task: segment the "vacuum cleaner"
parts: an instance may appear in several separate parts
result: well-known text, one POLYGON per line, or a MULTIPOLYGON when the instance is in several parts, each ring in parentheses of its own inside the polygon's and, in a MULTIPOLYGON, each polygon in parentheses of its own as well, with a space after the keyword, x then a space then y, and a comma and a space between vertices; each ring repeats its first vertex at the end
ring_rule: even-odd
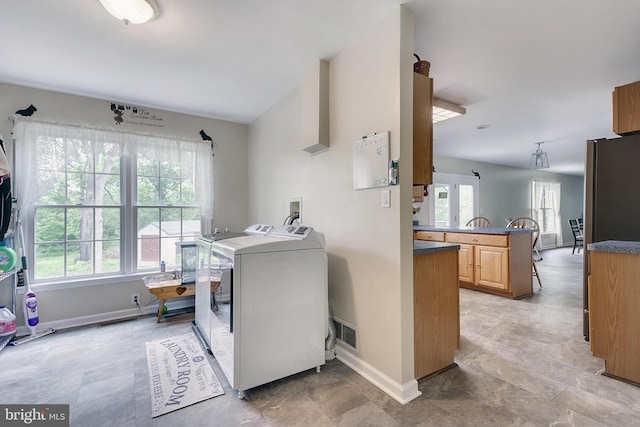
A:
POLYGON ((55 329, 51 328, 36 334, 36 329, 39 323, 39 319, 36 294, 30 288, 28 274, 26 254, 22 224, 19 218, 17 221, 18 231, 18 241, 21 251, 21 258, 24 281, 24 287, 25 291, 23 308, 25 320, 25 325, 30 329, 30 335, 17 339, 12 340, 8 345, 15 346, 29 342, 55 332, 55 329))

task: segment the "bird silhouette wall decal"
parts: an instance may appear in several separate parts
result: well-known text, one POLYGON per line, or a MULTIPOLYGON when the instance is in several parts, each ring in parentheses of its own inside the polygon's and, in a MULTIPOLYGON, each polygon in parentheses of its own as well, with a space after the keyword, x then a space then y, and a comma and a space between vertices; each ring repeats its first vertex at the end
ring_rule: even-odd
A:
POLYGON ((27 117, 33 115, 34 112, 38 110, 37 109, 32 103, 30 106, 24 109, 19 110, 14 113, 16 114, 27 117))
POLYGON ((212 138, 207 134, 206 134, 204 130, 201 130, 199 133, 202 139, 206 141, 212 141, 212 138))

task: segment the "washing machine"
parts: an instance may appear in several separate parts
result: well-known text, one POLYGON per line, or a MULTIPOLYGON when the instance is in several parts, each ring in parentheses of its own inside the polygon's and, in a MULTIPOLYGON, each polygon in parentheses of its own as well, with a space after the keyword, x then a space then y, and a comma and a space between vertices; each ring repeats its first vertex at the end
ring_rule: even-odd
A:
POLYGON ((273 226, 266 224, 252 224, 242 232, 222 231, 215 229, 214 233, 201 236, 197 242, 200 267, 197 270, 196 275, 210 277, 208 285, 204 279, 196 280, 195 313, 195 318, 193 322, 194 330, 201 340, 206 349, 210 352, 210 323, 211 312, 216 310, 224 304, 231 301, 231 262, 223 258, 216 258, 211 256, 211 245, 215 242, 244 236, 267 235, 272 231, 273 226), (215 280, 221 284, 213 291, 210 282, 215 280), (207 267, 210 271, 204 271, 205 259, 207 267))
POLYGON ((228 266, 231 285, 230 300, 211 311, 208 341, 212 352, 229 382, 241 398, 248 389, 312 368, 319 370, 325 361, 324 345, 328 327, 328 274, 324 235, 308 226, 295 224, 277 227, 267 234, 244 236, 210 242, 210 256, 201 265, 198 282, 203 290, 210 283, 211 265, 223 262, 228 266))
MULTIPOLYGON (((271 225, 265 224, 254 224, 247 227, 243 232, 235 232, 227 230, 219 232, 217 228, 212 234, 203 235, 199 238, 200 246, 199 250, 201 254, 200 259, 210 255, 211 243, 232 238, 256 235, 266 236, 275 228, 271 225)), ((230 299, 230 285, 229 264, 225 259, 221 259, 215 262, 208 263, 211 270, 212 277, 221 283, 214 295, 211 303, 227 303, 230 299)))

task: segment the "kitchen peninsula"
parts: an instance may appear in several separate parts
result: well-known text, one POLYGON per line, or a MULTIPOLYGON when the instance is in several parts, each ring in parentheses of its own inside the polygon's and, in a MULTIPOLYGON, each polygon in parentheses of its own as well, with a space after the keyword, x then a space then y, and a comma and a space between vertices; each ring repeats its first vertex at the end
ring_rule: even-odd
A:
POLYGON ((532 247, 532 230, 526 229, 493 227, 489 228, 469 227, 438 227, 418 225, 414 227, 414 240, 460 244, 460 249, 458 253, 459 279, 460 287, 471 289, 516 299, 531 295, 533 290, 532 264, 533 260, 532 247))
POLYGON ((419 379, 445 370, 454 366, 454 352, 459 348, 460 332, 460 321, 457 253, 460 246, 456 244, 414 240, 414 360, 415 378, 419 379))

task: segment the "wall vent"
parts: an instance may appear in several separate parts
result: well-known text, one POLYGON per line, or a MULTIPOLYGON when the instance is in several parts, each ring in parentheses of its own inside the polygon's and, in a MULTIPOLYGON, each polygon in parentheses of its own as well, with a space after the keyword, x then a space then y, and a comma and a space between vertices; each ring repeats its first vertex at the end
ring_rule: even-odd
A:
POLYGON ((357 328, 333 316, 333 321, 336 331, 336 339, 349 346, 353 348, 356 352, 359 351, 359 343, 357 337, 357 328))

